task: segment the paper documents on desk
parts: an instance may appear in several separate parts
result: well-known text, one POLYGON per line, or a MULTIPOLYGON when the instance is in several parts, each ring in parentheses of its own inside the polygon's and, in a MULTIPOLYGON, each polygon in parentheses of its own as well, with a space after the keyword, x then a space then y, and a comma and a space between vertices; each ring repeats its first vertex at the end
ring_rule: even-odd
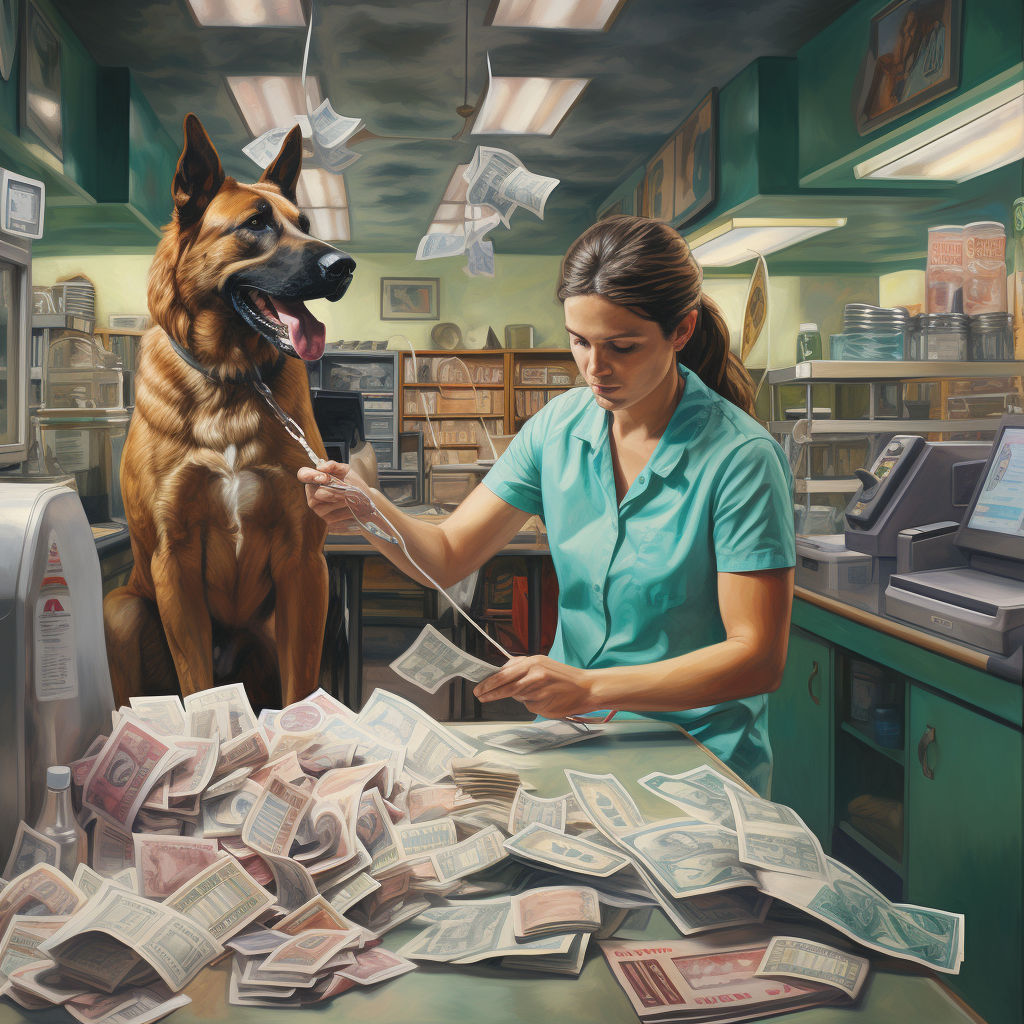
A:
POLYGON ((253 714, 243 687, 236 685, 189 695, 186 708, 171 697, 118 709, 111 734, 90 747, 88 771, 71 773, 74 787, 96 807, 91 865, 79 865, 72 882, 47 861, 54 851, 24 826, 9 866, 13 877, 0 891, 0 991, 27 1009, 63 1004, 79 1021, 157 1020, 188 1000, 180 991, 226 950, 233 959, 228 989, 230 1003, 283 1010, 335 998, 351 988, 400 979, 422 960, 462 965, 489 960, 504 968, 578 976, 595 940, 639 1015, 646 1020, 725 1021, 772 1015, 800 1006, 856 998, 868 970, 865 949, 955 974, 963 957, 963 917, 938 910, 892 904, 851 870, 827 856, 794 810, 759 798, 706 766, 680 775, 653 771, 640 784, 673 804, 670 816, 649 821, 616 776, 565 769, 565 783, 538 795, 518 772, 544 760, 536 750, 589 736, 560 721, 499 726, 497 739, 522 755, 513 766, 475 747, 408 701, 378 689, 357 714, 321 690, 285 709, 253 714), (622 941, 659 907, 684 940, 622 941), (378 937, 404 923, 414 931, 397 954, 376 947, 378 937), (767 918, 772 899, 786 902, 816 921, 767 918))

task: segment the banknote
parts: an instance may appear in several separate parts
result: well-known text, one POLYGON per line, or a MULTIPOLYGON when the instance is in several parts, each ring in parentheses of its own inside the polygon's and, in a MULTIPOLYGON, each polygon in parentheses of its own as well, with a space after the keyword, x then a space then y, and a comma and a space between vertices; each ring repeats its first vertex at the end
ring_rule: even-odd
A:
POLYGON ((305 974, 314 974, 337 953, 353 941, 351 936, 334 930, 322 929, 304 929, 301 933, 294 935, 285 943, 278 947, 265 958, 261 966, 261 972, 299 972, 305 974))
POLYGON ((241 151, 263 169, 267 168, 277 155, 284 140, 291 128, 282 128, 278 127, 269 129, 244 147, 241 151))
MULTIPOLYGON (((253 774, 253 768, 249 767, 240 768, 209 784, 202 794, 203 801, 211 801, 224 795, 238 791, 242 788, 247 779, 253 774)), ((262 785, 257 788, 262 790, 262 785)))
MULTIPOLYGON (((208 963, 223 952, 223 947, 201 926, 165 904, 159 904, 105 882, 83 910, 40 945, 39 949, 58 962, 68 975, 88 981, 96 981, 96 966, 91 955, 82 948, 83 937, 92 943, 97 937, 89 933, 97 932, 121 943, 135 958, 142 957, 172 990, 179 991, 208 963)), ((130 974, 131 967, 119 971, 115 986, 130 974)), ((104 987, 112 982, 108 972, 99 987, 104 987)))
POLYGON ((235 935, 224 942, 225 946, 249 956, 253 956, 269 953, 290 939, 287 934, 261 926, 254 926, 235 935))
POLYGON ((462 269, 469 277, 484 276, 494 278, 494 250, 492 241, 478 240, 468 246, 467 253, 467 265, 462 269))
POLYGON ((356 828, 357 837, 362 842, 372 859, 371 872, 376 873, 396 863, 399 857, 399 852, 396 844, 390 817, 384 805, 382 797, 377 789, 372 789, 363 794, 358 805, 358 816, 356 828))
POLYGON ((488 826, 462 842, 455 845, 436 850, 430 854, 435 873, 439 881, 445 882, 460 878, 494 864, 508 856, 503 844, 503 838, 498 829, 493 826, 488 826))
POLYGON ((49 916, 71 915, 86 902, 86 896, 72 881, 55 867, 39 862, 13 879, 0 892, 0 937, 4 934, 12 917, 26 909, 32 912, 38 909, 35 904, 41 904, 49 916))
POLYGON ((130 831, 137 812, 153 786, 176 758, 183 755, 168 737, 166 742, 142 724, 123 716, 99 753, 84 784, 82 804, 102 819, 126 832, 130 831))
POLYGON ((454 820, 450 818, 443 818, 428 822, 393 826, 393 831, 400 858, 406 859, 422 855, 443 847, 454 846, 458 842, 454 820))
POLYGON ((246 845, 260 853, 278 857, 287 856, 304 815, 312 802, 312 796, 303 789, 288 783, 276 775, 270 779, 248 814, 242 828, 242 838, 246 845))
POLYGON ((263 792, 262 788, 244 781, 240 787, 212 800, 204 800, 201 806, 203 819, 203 836, 210 837, 241 835, 243 826, 251 810, 263 792))
POLYGON ((825 880, 793 873, 759 869, 760 887, 765 892, 803 910, 872 950, 909 960, 945 973, 957 973, 963 959, 964 915, 916 906, 894 904, 852 871, 837 861, 826 857, 828 876, 825 880))
POLYGON ((357 930, 355 925, 342 914, 338 912, 322 894, 318 893, 316 895, 274 925, 274 930, 294 936, 307 929, 324 929, 352 933, 357 930))
POLYGON ((175 742, 179 749, 189 752, 189 757, 171 773, 168 797, 173 798, 192 796, 201 794, 211 780, 218 761, 219 749, 219 740, 217 736, 211 739, 181 736, 176 738, 175 742))
POLYGON ((66 924, 67 916, 34 916, 15 914, 10 917, 6 931, 0 939, 0 987, 15 970, 27 964, 36 963, 48 958, 38 950, 39 944, 66 924))
POLYGON ((61 1005, 74 996, 80 997, 89 993, 91 989, 79 981, 75 981, 64 977, 54 960, 46 959, 41 961, 25 964, 11 971, 9 978, 10 985, 7 989, 7 994, 22 1003, 22 996, 37 997, 49 1005, 61 1005))
POLYGON ((99 818, 95 822, 93 836, 92 867, 100 874, 106 877, 111 877, 115 874, 130 867, 134 867, 134 848, 132 834, 99 818))
POLYGON ((276 904, 288 910, 293 910, 300 907, 317 894, 317 886, 309 871, 302 864, 288 858, 267 855, 265 859, 273 875, 275 887, 276 904))
POLYGON ((500 962, 503 968, 523 969, 578 976, 582 969, 591 934, 590 932, 575 932, 571 937, 571 942, 566 952, 546 951, 539 955, 523 956, 518 950, 516 954, 503 956, 500 962))
POLYGON ((162 982, 154 982, 145 986, 123 990, 113 995, 95 993, 70 1000, 64 1004, 69 1013, 83 1024, 149 1024, 190 1003, 190 997, 181 993, 175 994, 162 982))
POLYGON ((516 168, 522 166, 519 160, 509 152, 488 147, 478 146, 473 159, 463 175, 468 184, 467 193, 467 203, 488 206, 500 215, 502 223, 510 228, 510 218, 516 207, 516 202, 501 195, 500 189, 507 175, 516 168))
POLYGON ((432 626, 428 624, 423 629, 410 648, 391 663, 390 667, 401 677, 430 693, 434 693, 447 681, 454 678, 461 678, 474 682, 479 682, 494 674, 496 667, 466 654, 432 626))
POLYGON ((20 820, 10 856, 2 877, 9 881, 22 874, 37 863, 45 863, 59 868, 60 847, 54 840, 38 832, 24 822, 20 820))
POLYGON ((216 737, 226 740, 232 736, 231 716, 227 702, 203 707, 195 707, 186 710, 186 732, 189 736, 208 739, 216 737))
POLYGON ((761 799, 730 783, 726 787, 737 829, 739 857, 742 862, 753 867, 793 873, 819 879, 827 879, 828 873, 825 855, 816 837, 791 808, 761 799))
POLYGON ((326 889, 323 894, 337 913, 342 914, 352 906, 368 895, 381 887, 381 882, 364 872, 360 872, 353 878, 345 882, 326 889))
POLYGON ((559 183, 559 179, 532 173, 520 165, 508 172, 499 188, 499 195, 529 210, 542 220, 547 199, 559 183))
POLYGON ((520 786, 513 801, 508 818, 507 830, 512 834, 517 833, 533 822, 540 822, 560 832, 565 832, 568 804, 568 796, 552 798, 539 798, 528 793, 520 786))
POLYGON ((681 808, 698 819, 725 827, 735 831, 735 823, 731 805, 725 786, 732 781, 707 766, 701 766, 676 776, 657 772, 652 773, 639 780, 639 784, 650 791, 681 808))
POLYGON ((75 875, 73 877, 74 884, 84 893, 87 898, 95 894, 104 880, 104 876, 94 870, 84 863, 80 863, 76 869, 75 875))
POLYGON ((223 856, 214 838, 190 838, 179 836, 159 836, 134 834, 135 868, 137 875, 137 892, 150 899, 162 900, 223 856))
POLYGON ((310 118, 310 125, 319 143, 325 147, 330 147, 346 141, 360 129, 363 123, 360 118, 346 117, 337 113, 333 108, 329 100, 325 99, 313 112, 310 118))
POLYGON ((568 837, 561 832, 536 821, 504 842, 505 850, 516 856, 554 868, 579 874, 607 877, 630 865, 630 860, 625 856, 589 842, 579 837, 568 837))
POLYGON ((330 715, 337 715, 348 721, 354 721, 358 714, 322 688, 319 688, 304 699, 321 707, 330 715))
POLYGON ((448 962, 468 957, 497 948, 505 922, 511 919, 511 907, 509 897, 505 897, 492 901, 478 901, 463 907, 448 908, 452 911, 442 920, 432 924, 397 952, 402 957, 413 960, 430 960, 448 962))
POLYGON ((677 899, 733 888, 758 885, 758 877, 739 862, 737 836, 725 828, 692 819, 671 819, 657 822, 632 831, 620 833, 618 838, 654 875, 663 888, 677 899))
POLYGON ((597 775, 565 769, 565 774, 574 795, 581 808, 597 829, 613 839, 625 832, 643 827, 644 821, 632 798, 614 775, 597 775))
POLYGON ((455 758, 472 756, 475 750, 414 705, 395 694, 376 688, 359 714, 359 725, 393 746, 405 748, 405 771, 427 782, 437 781, 448 772, 451 761, 455 758))
POLYGON ((195 692, 184 697, 184 704, 186 713, 197 710, 218 707, 226 709, 230 735, 220 733, 222 742, 251 731, 257 727, 257 719, 251 708, 243 683, 235 683, 195 692))
POLYGON ((269 753, 266 738, 260 726, 220 742, 217 761, 213 778, 218 778, 244 767, 256 768, 266 763, 269 753))
POLYGON ((337 973, 361 985, 371 985, 400 975, 416 969, 416 964, 382 947, 376 947, 356 954, 354 965, 340 969, 337 973))
POLYGON ((123 888, 130 892, 139 893, 138 877, 135 868, 127 868, 114 875, 110 881, 119 885, 123 888))
POLYGON ((420 260, 426 260, 460 255, 466 248, 466 237, 463 230, 458 233, 436 232, 427 234, 421 238, 417 248, 415 259, 420 260))
POLYGON ((597 726, 585 726, 564 721, 548 720, 534 723, 522 723, 511 726, 506 726, 481 734, 481 738, 486 745, 519 754, 528 754, 536 751, 552 749, 580 742, 600 735, 603 730, 597 726))
POLYGON ((169 736, 182 736, 185 731, 185 716, 180 699, 175 696, 131 696, 129 700, 130 706, 139 717, 156 732, 169 736))
POLYGON ((869 961, 865 959, 820 943, 793 937, 777 936, 772 938, 756 973, 764 977, 785 976, 830 985, 849 995, 851 999, 856 999, 869 971, 869 961))
POLYGON ((455 785, 438 785, 434 786, 415 786, 410 789, 407 800, 407 810, 410 822, 418 823, 448 816, 456 809, 472 803, 472 798, 455 785))
POLYGON ((512 896, 511 901, 514 933, 517 939, 561 932, 595 931, 601 927, 601 911, 598 893, 594 889, 574 886, 554 886, 533 889, 512 896))

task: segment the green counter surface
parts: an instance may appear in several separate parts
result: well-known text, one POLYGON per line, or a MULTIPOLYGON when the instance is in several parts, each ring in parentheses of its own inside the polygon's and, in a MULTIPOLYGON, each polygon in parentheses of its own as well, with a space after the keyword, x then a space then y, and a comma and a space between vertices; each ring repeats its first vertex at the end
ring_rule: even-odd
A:
MULTIPOLYGON (((204 970, 185 990, 193 1002, 164 1019, 179 1024, 210 1021, 271 1023, 297 1019, 349 1020, 382 1024, 503 1024, 585 1022, 589 1024, 629 1024, 638 1020, 626 996, 612 976, 595 942, 591 944, 583 970, 578 978, 476 965, 461 966, 424 963, 415 971, 376 986, 352 989, 328 1002, 291 1011, 233 1006, 227 1003, 230 960, 204 970)), ((672 725, 656 722, 635 721, 610 724, 602 736, 567 747, 522 757, 487 748, 492 755, 516 768, 539 796, 557 796, 569 790, 562 769, 570 767, 589 772, 614 774, 632 795, 643 814, 652 819, 680 816, 680 810, 638 786, 637 780, 656 770, 676 774, 705 764, 732 775, 709 751, 672 725)), ((935 977, 921 973, 916 967, 893 968, 874 966, 855 1006, 821 1007, 761 1019, 799 1024, 837 1024, 854 1019, 875 1024, 949 1024, 982 1020, 963 1006, 935 977)), ((0 1005, 0 1024, 17 1021, 64 1024, 74 1019, 63 1009, 26 1011, 5 999, 0 1005)), ((657 909, 645 933, 623 933, 627 938, 677 939, 677 931, 657 909)), ((482 737, 502 727, 500 723, 452 725, 458 734, 482 747, 482 737)), ((384 935, 384 946, 396 951, 422 929, 407 924, 384 935)))

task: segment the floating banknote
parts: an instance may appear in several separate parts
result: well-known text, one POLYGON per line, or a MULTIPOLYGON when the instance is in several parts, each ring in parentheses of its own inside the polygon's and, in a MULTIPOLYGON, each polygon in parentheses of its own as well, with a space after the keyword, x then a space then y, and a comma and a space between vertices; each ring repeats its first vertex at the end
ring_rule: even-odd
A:
POLYGON ((552 191, 559 183, 559 179, 530 173, 524 166, 519 166, 509 172, 500 186, 499 194, 534 213, 538 218, 543 219, 546 202, 552 191))
POLYGON ((463 678, 472 682, 480 682, 495 673, 497 667, 468 655, 429 624, 423 629, 411 647, 389 665, 398 675, 430 693, 434 693, 447 681, 454 678, 463 678))
POLYGON ((265 132, 244 147, 241 151, 263 169, 267 168, 276 157, 284 140, 292 128, 286 128, 274 127, 265 132))
POLYGON ((494 251, 492 241, 474 241, 467 250, 468 261, 464 271, 468 276, 474 277, 479 276, 494 277, 494 251))
POLYGON ((449 257, 462 254, 466 249, 466 237, 463 230, 457 233, 437 232, 428 234, 422 237, 417 248, 415 260, 423 260, 449 257))
POLYGON ((500 189, 507 175, 516 168, 522 166, 519 160, 507 151, 486 147, 478 146, 473 159, 463 175, 468 184, 467 193, 467 202, 474 205, 485 205, 491 207, 499 216, 506 227, 510 227, 510 218, 516 207, 516 203, 501 194, 500 189))
POLYGON ((848 995, 855 1000, 869 971, 869 961, 823 944, 786 936, 776 936, 771 940, 756 974, 765 977, 786 976, 833 986, 848 995))

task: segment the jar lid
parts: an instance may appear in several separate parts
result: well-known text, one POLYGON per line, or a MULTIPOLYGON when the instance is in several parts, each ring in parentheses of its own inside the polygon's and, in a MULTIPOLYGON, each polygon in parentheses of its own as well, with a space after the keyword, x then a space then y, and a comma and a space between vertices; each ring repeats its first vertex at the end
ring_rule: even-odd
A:
POLYGON ((920 318, 920 326, 923 328, 934 327, 957 328, 967 327, 968 319, 966 315, 959 313, 932 313, 930 314, 922 314, 920 318))
POLYGON ((803 323, 799 325, 799 333, 810 332, 817 332, 819 329, 817 323, 803 323))
POLYGON ((997 325, 1002 326, 1012 322, 1012 314, 1005 312, 985 312, 968 316, 970 321, 974 325, 997 325))
POLYGON ((63 766, 53 766, 48 768, 46 777, 47 787, 51 789, 61 790, 69 788, 71 781, 71 771, 69 767, 63 766))

